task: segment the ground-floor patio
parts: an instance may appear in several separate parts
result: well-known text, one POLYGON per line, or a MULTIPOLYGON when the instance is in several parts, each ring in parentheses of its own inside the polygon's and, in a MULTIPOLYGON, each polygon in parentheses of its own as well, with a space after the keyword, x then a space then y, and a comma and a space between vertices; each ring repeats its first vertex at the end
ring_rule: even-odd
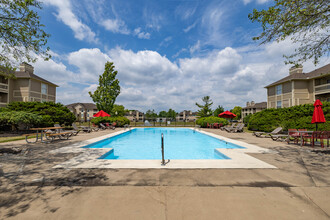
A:
POLYGON ((53 167, 78 156, 79 152, 53 154, 49 152, 75 143, 113 132, 108 130, 87 134, 80 134, 70 140, 56 142, 49 144, 27 144, 23 141, 12 142, 7 144, 1 144, 0 147, 17 147, 23 150, 18 154, 0 154, 1 167, 0 178, 0 219, 267 219, 330 219, 330 156, 327 149, 315 148, 318 152, 312 152, 312 148, 308 146, 301 147, 293 144, 288 145, 283 142, 275 142, 268 138, 256 138, 250 133, 233 133, 212 129, 204 130, 271 150, 270 153, 247 154, 276 167, 276 169, 94 169, 54 169, 53 167))

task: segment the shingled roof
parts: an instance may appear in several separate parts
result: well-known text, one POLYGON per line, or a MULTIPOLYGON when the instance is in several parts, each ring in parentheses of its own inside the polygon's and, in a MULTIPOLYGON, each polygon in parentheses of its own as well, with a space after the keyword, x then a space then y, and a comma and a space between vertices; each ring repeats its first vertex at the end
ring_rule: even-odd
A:
POLYGON ((266 86, 264 87, 266 88, 279 84, 290 81, 295 80, 306 80, 311 79, 330 74, 330 64, 328 64, 324 66, 308 73, 295 73, 285 77, 277 81, 266 86))
POLYGON ((97 106, 93 103, 71 103, 73 104, 69 104, 65 106, 70 109, 71 108, 73 108, 78 105, 82 105, 85 109, 89 109, 89 110, 93 109, 97 109, 97 106))
POLYGON ((53 85, 54 86, 59 87, 59 86, 55 84, 40 77, 34 74, 27 71, 23 72, 24 71, 16 71, 15 74, 16 78, 30 78, 35 79, 42 82, 53 85))
POLYGON ((253 105, 247 107, 243 107, 242 109, 246 109, 255 108, 262 109, 267 108, 267 102, 259 102, 261 103, 256 103, 253 105))

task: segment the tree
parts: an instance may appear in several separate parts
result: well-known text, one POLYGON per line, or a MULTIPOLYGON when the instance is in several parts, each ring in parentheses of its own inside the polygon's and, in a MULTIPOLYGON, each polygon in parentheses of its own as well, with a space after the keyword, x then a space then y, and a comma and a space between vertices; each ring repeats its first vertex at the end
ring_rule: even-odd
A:
POLYGON ((178 113, 174 112, 176 111, 170 108, 167 113, 167 117, 170 118, 175 119, 177 114, 178 113))
POLYGON ((167 117, 167 112, 165 111, 160 111, 158 115, 160 117, 167 117))
POLYGON ((197 103, 195 104, 201 109, 199 110, 198 111, 197 115, 201 117, 207 117, 212 115, 212 112, 211 107, 213 103, 209 96, 206 96, 202 98, 202 101, 206 104, 202 105, 197 103))
POLYGON ((110 113, 111 115, 116 116, 123 116, 125 115, 126 111, 123 105, 118 105, 114 104, 111 112, 110 113))
POLYGON ((229 111, 233 113, 237 116, 234 118, 235 119, 239 120, 241 117, 241 113, 242 107, 238 106, 235 106, 234 108, 229 111))
POLYGON ((0 7, 0 28, 1 32, 0 37, 0 44, 2 49, 0 55, 0 64, 3 68, 0 69, 0 74, 6 74, 6 75, 16 69, 15 66, 24 60, 28 62, 35 62, 36 60, 35 54, 47 60, 51 57, 49 53, 49 48, 44 48, 50 35, 43 30, 44 25, 40 24, 38 13, 31 8, 42 9, 40 2, 36 0, 1 0, 0 7))
POLYGON ((213 115, 216 117, 218 117, 219 114, 223 112, 224 112, 224 108, 222 106, 218 105, 218 107, 214 110, 213 115))
POLYGON ((89 93, 94 102, 97 106, 98 110, 102 110, 108 113, 111 113, 116 99, 120 92, 119 80, 115 78, 117 77, 118 72, 114 70, 115 67, 112 62, 106 62, 105 66, 105 70, 103 74, 99 76, 99 85, 94 93, 90 92, 89 93))
POLYGON ((146 115, 145 113, 146 118, 152 119, 157 117, 157 114, 154 109, 152 110, 147 110, 146 115))
POLYGON ((297 65, 308 60, 313 58, 314 64, 318 63, 321 56, 328 53, 330 48, 330 37, 328 28, 330 24, 329 19, 329 15, 330 9, 328 0, 299 0, 301 1, 293 0, 275 0, 275 5, 268 8, 268 10, 260 10, 254 9, 252 14, 247 15, 252 22, 258 21, 262 24, 263 31, 259 36, 252 38, 255 40, 261 40, 261 45, 275 40, 279 42, 284 40, 290 36, 294 43, 299 43, 300 45, 295 51, 294 53, 288 56, 284 55, 287 59, 286 63, 295 64, 297 65))

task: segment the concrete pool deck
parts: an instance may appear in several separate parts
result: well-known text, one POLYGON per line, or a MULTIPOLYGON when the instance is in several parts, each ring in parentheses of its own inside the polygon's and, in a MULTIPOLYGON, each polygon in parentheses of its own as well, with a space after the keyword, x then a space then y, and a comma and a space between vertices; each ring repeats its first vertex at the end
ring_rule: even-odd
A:
POLYGON ((162 166, 159 160, 119 160, 97 159, 113 149, 111 148, 81 148, 84 146, 95 143, 102 140, 130 131, 127 129, 91 139, 65 147, 51 151, 50 153, 64 153, 81 152, 80 155, 54 167, 55 168, 116 168, 114 169, 122 168, 145 169, 149 168, 158 169, 187 169, 210 168, 240 168, 244 169, 255 168, 276 168, 276 167, 246 154, 247 153, 272 153, 272 151, 261 147, 225 137, 212 133, 200 130, 196 130, 196 131, 218 139, 222 141, 238 145, 244 147, 243 149, 215 149, 231 159, 185 160, 171 160, 166 166, 162 166))
POLYGON ((329 148, 323 149, 319 147, 312 148, 308 146, 289 145, 283 142, 275 142, 268 138, 256 138, 250 133, 235 134, 213 129, 201 129, 208 132, 270 150, 273 153, 245 153, 260 160, 277 167, 277 169, 127 169, 54 169, 53 167, 80 155, 82 153, 50 153, 50 151, 58 149, 97 137, 121 130, 117 129, 87 134, 83 133, 69 140, 59 141, 49 144, 27 144, 23 141, 19 141, 0 144, 0 147, 14 147, 21 148, 22 152, 16 155, 12 154, 0 154, 0 219, 137 219, 292 219, 330 219, 330 159, 329 148))

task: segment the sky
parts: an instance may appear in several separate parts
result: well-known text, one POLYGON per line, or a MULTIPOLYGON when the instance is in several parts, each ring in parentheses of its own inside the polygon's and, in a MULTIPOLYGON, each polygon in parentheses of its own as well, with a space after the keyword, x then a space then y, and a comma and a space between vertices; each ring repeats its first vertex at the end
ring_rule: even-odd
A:
MULTIPOLYGON (((254 8, 265 9, 275 3, 270 0, 96 0, 41 0, 43 8, 38 11, 45 31, 51 35, 48 42, 52 59, 48 61, 39 60, 33 64, 36 74, 58 85, 57 92, 57 102, 68 104, 79 102, 93 102, 88 93, 97 89, 99 75, 104 72, 104 66, 107 61, 113 62, 120 82, 121 92, 117 98, 116 104, 124 105, 126 109, 134 109, 142 111, 153 109, 157 112, 171 108, 179 112, 185 110, 197 110, 196 102, 202 103, 202 97, 209 95, 213 101, 213 109, 220 105, 229 110, 236 106, 245 107, 248 101, 262 102, 267 100, 265 86, 286 76, 290 67, 284 64, 283 54, 290 54, 297 46, 288 39, 280 43, 274 42, 262 45, 253 41, 252 37, 256 36, 262 31, 260 23, 253 23, 247 18, 254 8)), ((310 62, 304 63, 304 72, 309 72, 330 62, 328 58, 322 58, 320 64, 316 67, 310 62)))

